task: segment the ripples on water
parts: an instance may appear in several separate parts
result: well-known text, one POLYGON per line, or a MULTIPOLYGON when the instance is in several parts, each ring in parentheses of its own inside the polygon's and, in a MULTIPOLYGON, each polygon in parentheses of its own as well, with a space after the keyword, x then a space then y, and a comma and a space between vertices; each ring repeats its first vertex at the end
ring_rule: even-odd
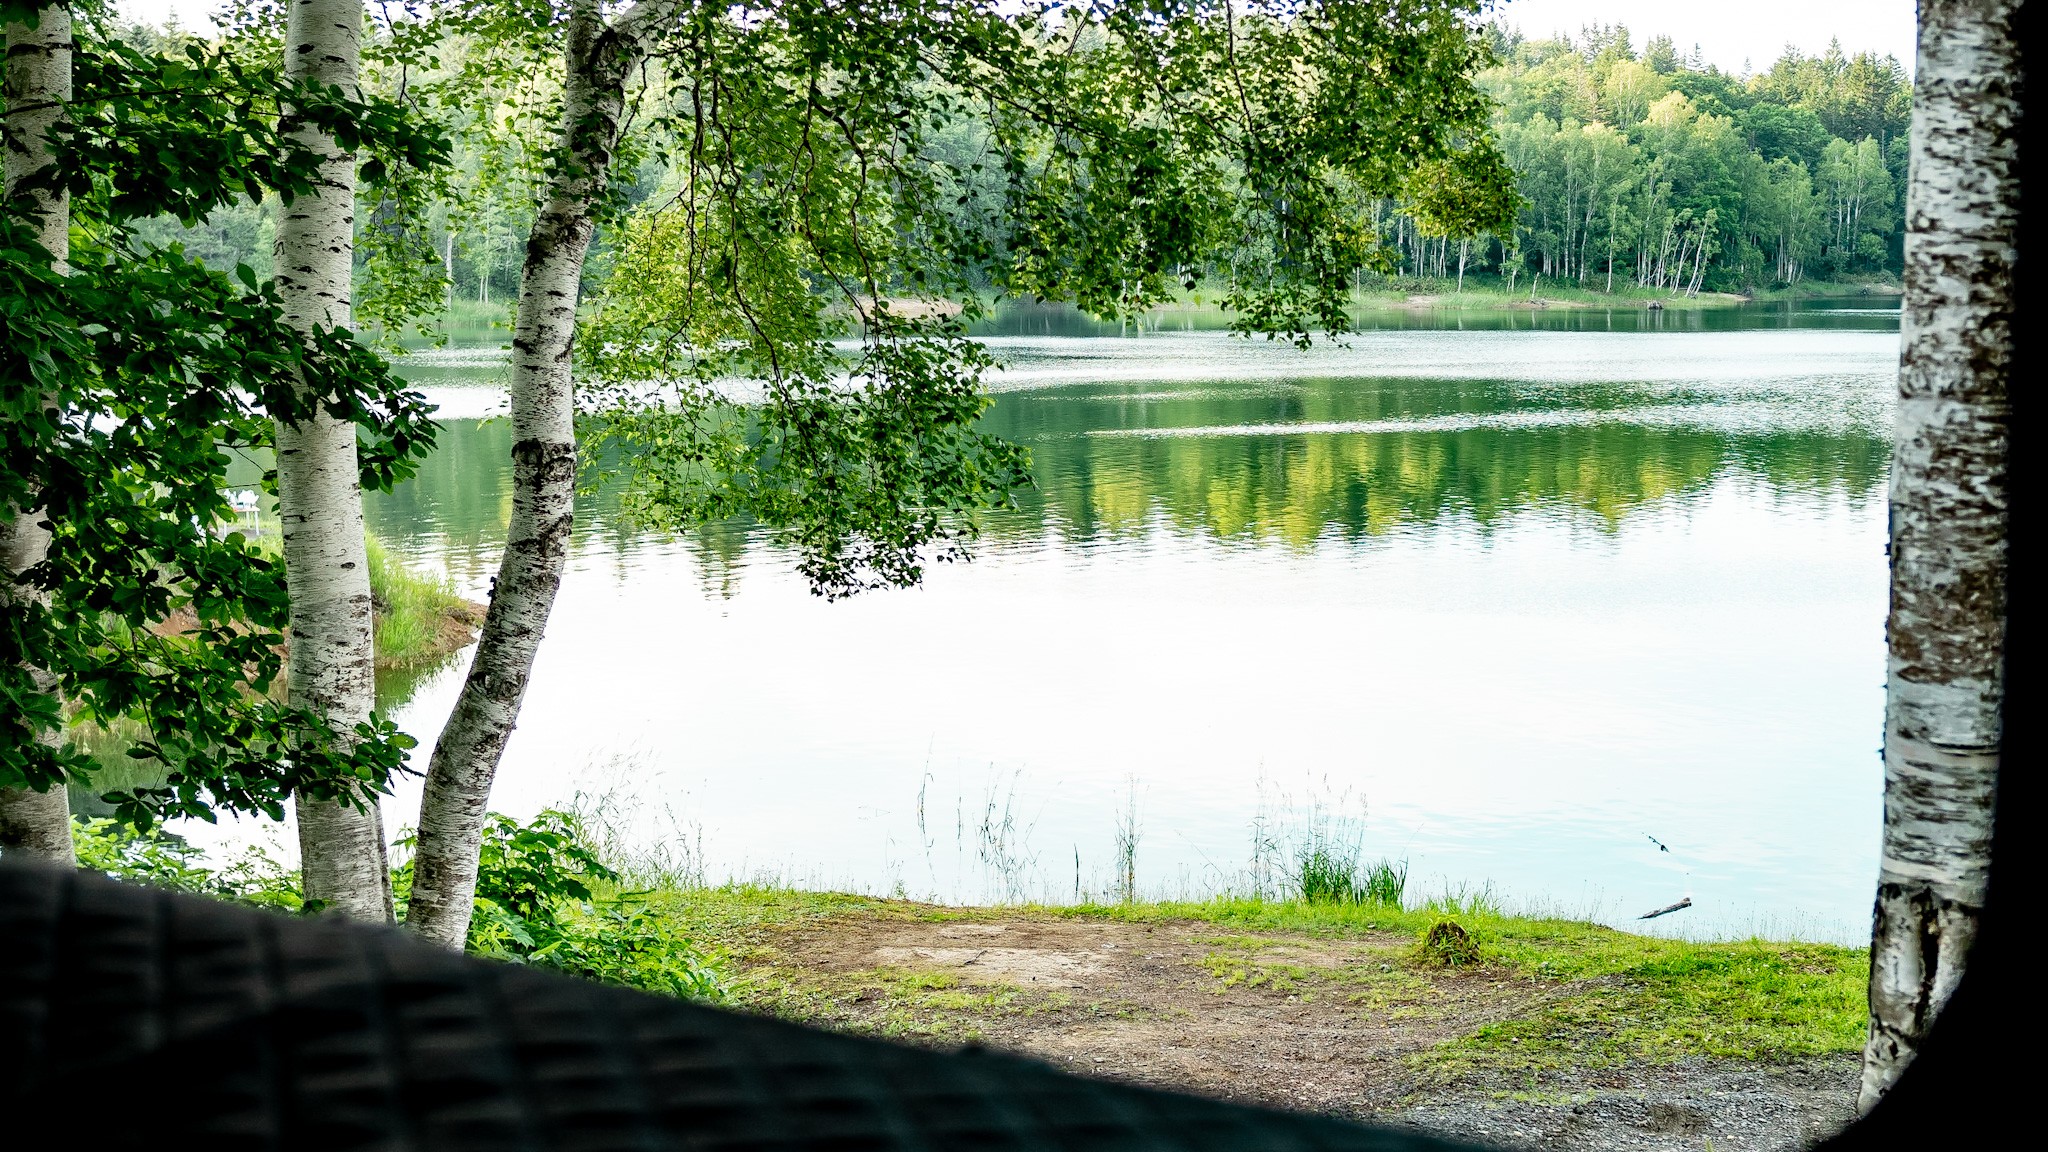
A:
MULTIPOLYGON (((1674 319, 1678 331, 1608 331, 1582 316, 1533 332, 1498 326, 1370 331, 1311 351, 1195 330, 1113 339, 1018 333, 988 337, 1004 367, 989 424, 1032 449, 1037 488, 991 525, 979 561, 935 568, 925 587, 828 605, 808 595, 785 553, 744 525, 715 525, 677 542, 646 539, 619 528, 603 495, 581 501, 574 559, 495 801, 522 815, 584 788, 635 794, 647 837, 700 826, 711 871, 974 901, 1017 891, 1056 900, 1109 887, 1115 809, 1137 789, 1140 888, 1155 895, 1244 886, 1259 805, 1364 798, 1367 854, 1407 857, 1416 889, 1491 883, 1505 898, 1618 921, 1691 894, 1695 909, 1654 927, 1715 935, 1757 929, 1857 940, 1865 929, 1877 834, 1885 572, 1883 499, 1897 314, 1856 308, 1674 319), (979 828, 1012 818, 995 867, 979 828)), ((475 421, 502 401, 503 354, 464 350, 415 356, 405 369, 442 406, 449 428, 418 480, 370 508, 378 534, 480 594, 494 565, 507 506, 505 424, 475 421)), ((413 685, 400 721, 429 743, 461 682, 457 665, 413 685)))

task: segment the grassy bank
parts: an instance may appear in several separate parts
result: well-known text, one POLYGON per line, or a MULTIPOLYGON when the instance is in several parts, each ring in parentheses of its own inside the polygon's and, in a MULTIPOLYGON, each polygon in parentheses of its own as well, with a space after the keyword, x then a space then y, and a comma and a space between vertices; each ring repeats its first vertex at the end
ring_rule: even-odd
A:
POLYGON ((1695 296, 1621 283, 1610 293, 1599 283, 1588 286, 1539 278, 1535 283, 1524 277, 1512 285, 1468 277, 1461 290, 1456 280, 1414 280, 1367 286, 1351 295, 1359 309, 1411 309, 1495 311, 1552 308, 1617 308, 1648 309, 1653 303, 1669 311, 1733 307, 1752 302, 1750 297, 1704 291, 1695 296))
MULTIPOLYGON (((1667 289, 1645 288, 1620 278, 1610 292, 1603 277, 1586 282, 1520 277, 1513 282, 1475 272, 1461 282, 1455 277, 1369 277, 1347 294, 1353 312, 1510 311, 1552 309, 1649 309, 1652 304, 1673 311, 1730 308, 1754 303, 1868 296, 1874 300, 1895 300, 1901 290, 1888 275, 1841 281, 1810 280, 1744 295, 1704 291, 1693 297, 1667 289)), ((456 345, 497 345, 509 339, 509 313, 505 307, 458 300, 453 309, 433 321, 432 328, 456 345)), ((1227 286, 1204 285, 1150 311, 1133 325, 1143 330, 1152 321, 1195 314, 1198 327, 1223 327, 1229 316, 1219 307, 1227 286)), ((998 330, 1003 316, 1013 310, 1042 311, 1048 306, 986 296, 981 303, 995 314, 998 330)), ((412 347, 429 347, 430 339, 410 335, 405 342, 412 347)))
POLYGON ((1756 303, 1867 296, 1874 301, 1893 301, 1899 294, 1898 286, 1887 278, 1852 281, 1808 281, 1746 295, 1702 291, 1698 296, 1674 295, 1670 290, 1638 287, 1632 283, 1618 283, 1610 293, 1599 279, 1586 284, 1522 278, 1511 289, 1505 281, 1467 277, 1461 291, 1456 280, 1408 280, 1370 284, 1352 294, 1358 308, 1365 310, 1405 309, 1460 310, 1517 310, 1559 307, 1591 309, 1608 308, 1648 309, 1653 303, 1667 310, 1717 309, 1756 303))
MULTIPOLYGON (((418 572, 396 556, 376 536, 366 533, 365 540, 373 615, 374 666, 380 671, 414 668, 446 656, 471 642, 482 622, 483 607, 460 596, 446 575, 418 572)), ((282 544, 275 524, 267 519, 259 523, 253 537, 256 550, 274 560, 282 559, 282 544)), ((175 614, 165 630, 174 632, 186 625, 175 614)))
POLYGON ((1473 1069, 1525 1070, 1663 1063, 1696 1057, 1771 1061, 1859 1051, 1863 1041, 1868 956, 1862 950, 1799 942, 1694 943, 1638 936, 1583 922, 1513 917, 1479 907, 1419 907, 1238 899, 1193 903, 971 908, 782 889, 735 886, 648 894, 650 909, 717 959, 736 1003, 777 1016, 880 1033, 960 1040, 980 1038, 999 1022, 1073 1006, 1070 993, 1036 994, 1027 985, 974 979, 912 961, 836 971, 801 962, 806 942, 917 926, 1047 922, 1179 929, 1201 952, 1188 958, 1211 994, 1325 1002, 1345 1013, 1430 1026, 1452 1008, 1464 1014, 1475 997, 1499 1010, 1409 1056, 1411 1066, 1447 1075, 1473 1069), (1430 931, 1448 920, 1469 935, 1475 954, 1456 964, 1423 944, 1430 931))
POLYGON ((470 643, 482 621, 482 607, 461 597, 445 575, 419 573, 398 559, 373 535, 366 538, 373 609, 375 661, 379 669, 411 668, 438 659, 470 643))
MULTIPOLYGON (((976 1040, 1072 1060, 1074 1052, 1139 1050, 1167 1030, 1223 1052, 1289 1048, 1290 1036, 1335 1036, 1369 1054, 1390 1099, 1432 1084, 1529 1082, 1702 1061, 1786 1062, 1853 1055, 1863 1043, 1868 954, 1857 948, 1760 940, 1702 943, 1643 937, 1582 921, 1508 915, 1481 899, 1406 904, 1290 898, 969 907, 751 885, 702 886, 622 860, 576 815, 549 812, 526 826, 495 817, 486 839, 472 951, 840 1030, 948 1044, 976 1040)), ((292 875, 261 856, 213 865, 160 831, 141 837, 98 821, 81 831, 81 860, 122 878, 290 911, 298 904, 292 875)), ((1171 1080, 1171 1070, 1138 1068, 1136 1077, 1171 1080)), ((395 876, 402 904, 410 875, 402 865, 395 876)))

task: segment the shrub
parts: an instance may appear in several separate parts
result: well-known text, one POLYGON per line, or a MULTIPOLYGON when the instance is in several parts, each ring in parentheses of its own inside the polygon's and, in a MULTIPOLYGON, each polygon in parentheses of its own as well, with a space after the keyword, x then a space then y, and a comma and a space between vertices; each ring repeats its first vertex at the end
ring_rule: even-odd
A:
MULTIPOLYGON (((618 893, 619 876, 597 856, 575 816, 550 809, 526 825, 492 813, 483 839, 475 907, 466 948, 474 954, 690 999, 721 1001, 727 995, 715 967, 674 927, 650 911, 635 893, 618 893)), ((80 866, 120 880, 290 912, 304 911, 297 873, 254 847, 224 867, 211 867, 202 850, 158 825, 144 832, 108 819, 74 820, 74 842, 80 866)), ((394 888, 402 904, 411 889, 411 864, 394 871, 394 888)))
POLYGON ((297 874, 259 848, 249 848, 223 868, 210 867, 202 850, 158 824, 145 831, 105 818, 83 820, 73 817, 73 843, 79 866, 119 880, 279 910, 298 911, 303 903, 297 874))
MULTIPOLYGON (((525 825, 499 813, 489 815, 481 848, 475 908, 466 946, 471 953, 500 960, 549 968, 588 978, 685 998, 718 1001, 727 995, 714 967, 688 940, 645 906, 636 893, 618 893, 619 876, 597 856, 575 815, 548 809, 525 825)), ((410 867, 402 868, 399 886, 409 893, 410 867)))

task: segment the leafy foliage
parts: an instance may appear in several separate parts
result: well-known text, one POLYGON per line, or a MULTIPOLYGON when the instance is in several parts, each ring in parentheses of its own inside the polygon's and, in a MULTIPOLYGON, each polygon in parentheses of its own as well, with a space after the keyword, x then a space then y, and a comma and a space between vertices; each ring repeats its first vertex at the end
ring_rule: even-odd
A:
POLYGON ((109 819, 73 819, 73 840, 79 866, 121 880, 283 911, 299 911, 304 904, 296 873, 257 848, 248 849, 225 867, 210 868, 201 849, 157 826, 143 831, 109 819))
MULTIPOLYGON (((1898 61, 1869 54, 1847 56, 1837 48, 1813 57, 1790 49, 1765 71, 1743 79, 1677 54, 1668 36, 1633 43, 1626 27, 1589 28, 1576 38, 1526 38, 1496 26, 1487 29, 1496 62, 1479 74, 1480 85, 1498 102, 1493 127, 1523 201, 1510 226, 1465 253, 1472 267, 1607 287, 1611 262, 1616 287, 1752 289, 1797 283, 1808 276, 1873 276, 1900 272, 1910 80, 1898 61)), ((1375 206, 1380 232, 1400 254, 1398 272, 1410 276, 1448 276, 1459 246, 1443 244, 1425 194, 1407 203, 1375 206)), ((1425 187, 1454 184, 1428 172, 1425 187)))
MULTIPOLYGON (((474 906, 467 945, 470 952, 504 961, 545 967, 588 978, 691 999, 720 1000, 726 995, 714 967, 669 923, 654 914, 632 893, 617 893, 620 877, 598 857, 574 814, 547 809, 526 825, 495 812, 486 819, 474 906)), ((402 895, 410 891, 410 867, 404 867, 395 886, 402 895)))
POLYGON ((716 517, 750 513, 796 546, 816 590, 828 596, 918 580, 925 559, 965 556, 982 512, 1005 506, 1026 478, 1022 453, 979 429, 989 357, 963 335, 992 292, 1071 300, 1100 315, 1138 311, 1210 277, 1222 277, 1241 328, 1307 341, 1312 330, 1345 331, 1349 273, 1377 249, 1358 212, 1365 196, 1408 196, 1419 165, 1458 175, 1430 182, 1428 212, 1445 231, 1504 225, 1516 205, 1471 72, 1487 58, 1463 0, 1316 0, 1312 3, 1024 4, 929 0, 877 8, 828 0, 788 0, 748 9, 683 3, 652 35, 662 67, 637 93, 644 124, 631 139, 657 177, 614 192, 609 276, 578 345, 602 382, 585 393, 590 444, 625 464, 625 506, 645 524, 676 530, 716 517))
POLYGON ((348 128, 348 139, 432 163, 443 147, 387 107, 291 86, 275 73, 196 48, 173 60, 79 36, 75 112, 41 181, 71 190, 74 240, 69 270, 59 272, 24 220, 34 201, 16 198, 0 226, 0 513, 44 522, 53 539, 46 558, 18 578, 28 592, 0 606, 0 787, 46 789, 89 778, 92 758, 61 741, 60 699, 101 725, 129 719, 144 733, 129 755, 163 766, 166 783, 110 794, 122 818, 144 825, 169 814, 211 818, 216 806, 279 817, 290 794, 346 799, 382 787, 412 742, 381 716, 339 731, 318 714, 272 701, 286 607, 282 572, 237 533, 215 531, 235 517, 225 498, 228 452, 269 446, 276 421, 299 422, 320 411, 358 426, 362 483, 384 489, 408 476, 435 436, 426 404, 345 330, 300 331, 286 322, 276 294, 242 267, 232 277, 186 259, 181 251, 131 244, 127 227, 138 216, 163 213, 194 220, 216 206, 263 189, 288 197, 309 188, 317 158, 278 125, 287 108, 348 128), (193 625, 177 635, 163 626, 180 609, 193 625))
MULTIPOLYGON (((549 809, 525 825, 497 813, 487 821, 468 950, 474 954, 690 999, 722 1001, 727 994, 719 972, 675 922, 652 913, 637 893, 618 893, 619 876, 600 858, 574 815, 549 809)), ((121 880, 289 912, 306 911, 296 872, 254 847, 222 866, 211 866, 204 851, 158 826, 142 831, 111 819, 73 820, 78 865, 121 880)), ((411 864, 395 869, 394 886, 402 901, 410 890, 411 864)))

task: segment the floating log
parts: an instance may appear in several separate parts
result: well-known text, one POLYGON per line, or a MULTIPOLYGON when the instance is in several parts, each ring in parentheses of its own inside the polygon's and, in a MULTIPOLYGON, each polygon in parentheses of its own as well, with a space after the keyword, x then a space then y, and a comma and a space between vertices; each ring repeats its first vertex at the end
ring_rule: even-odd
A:
POLYGON ((1692 902, 1689 896, 1676 903, 1655 910, 1638 917, 1638 919, 1645 920, 1659 917, 1691 907, 1692 902))

